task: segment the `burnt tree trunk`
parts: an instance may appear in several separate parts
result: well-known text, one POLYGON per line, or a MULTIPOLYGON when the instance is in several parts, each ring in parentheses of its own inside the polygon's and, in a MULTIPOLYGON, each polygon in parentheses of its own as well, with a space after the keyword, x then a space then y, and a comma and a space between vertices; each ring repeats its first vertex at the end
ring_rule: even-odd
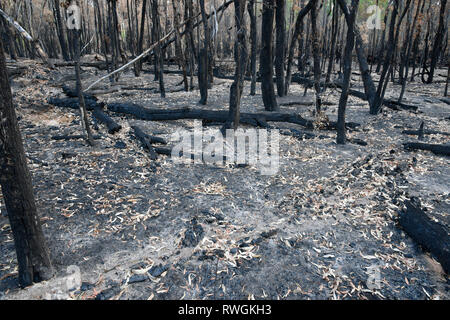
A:
MULTIPOLYGON (((299 12, 297 18, 294 28, 294 30, 289 48, 288 58, 287 63, 287 68, 285 84, 285 95, 289 94, 288 93, 292 75, 292 65, 295 51, 295 47, 299 37, 302 36, 303 19, 309 12, 313 4, 314 0, 310 0, 308 4, 299 12)), ((299 57, 299 65, 301 63, 299 57)), ((301 55, 301 52, 298 53, 301 55)))
POLYGON ((42 230, 34 198, 31 175, 27 166, 26 158, 17 119, 12 100, 12 95, 6 68, 2 39, 0 39, 0 120, 0 163, 0 183, 13 234, 19 268, 19 283, 22 287, 29 286, 34 282, 48 279, 54 275, 49 253, 42 230))
POLYGON ((318 0, 313 0, 314 3, 310 11, 311 23, 311 36, 313 56, 314 83, 315 92, 316 98, 316 112, 318 116, 321 111, 321 96, 320 79, 321 77, 319 43, 317 25, 317 6, 318 0))
MULTIPOLYGON (((145 25, 145 21, 147 4, 147 0, 143 0, 142 7, 141 16, 141 20, 138 45, 136 56, 137 54, 137 56, 141 54, 143 50, 143 44, 145 25)), ((137 76, 139 76, 142 69, 142 60, 138 60, 140 61, 136 62, 134 68, 136 77, 137 76)))
POLYGON ((279 107, 276 100, 273 79, 273 28, 274 12, 275 0, 263 0, 262 21, 262 46, 260 56, 261 87, 263 102, 264 102, 265 110, 270 111, 278 111, 279 107))
POLYGON ((82 87, 80 71, 81 71, 80 66, 80 38, 81 30, 72 30, 70 31, 73 35, 75 52, 75 61, 76 59, 75 68, 76 84, 76 88, 78 95, 81 118, 82 128, 86 135, 85 139, 88 144, 92 146, 94 145, 94 141, 92 137, 91 131, 87 115, 85 100, 82 87))
POLYGON ((250 33, 251 55, 250 63, 251 75, 251 82, 250 95, 253 96, 256 94, 257 66, 257 19, 255 7, 257 2, 254 0, 250 0, 248 4, 248 11, 250 18, 250 33))
POLYGON ((351 9, 348 23, 346 44, 344 54, 344 75, 341 95, 339 100, 338 113, 337 136, 337 144, 345 144, 346 140, 345 113, 349 92, 350 82, 351 78, 352 60, 352 54, 354 46, 354 27, 359 0, 352 0, 352 5, 351 9))
POLYGON ((57 29, 57 33, 61 49, 62 55, 65 61, 69 61, 70 58, 68 52, 66 40, 65 35, 62 19, 60 9, 60 1, 58 0, 54 0, 54 16, 55 22, 57 29))
POLYGON ((286 34, 285 27, 286 29, 285 4, 285 0, 276 0, 276 38, 275 61, 275 68, 277 91, 279 97, 285 96, 284 76, 285 56, 285 50, 286 34))
POLYGON ((441 55, 442 41, 445 34, 445 22, 447 13, 446 8, 447 0, 441 0, 440 14, 439 19, 439 23, 431 55, 431 62, 428 79, 427 79, 426 83, 433 83, 434 72, 438 61, 439 56, 441 55))
POLYGON ((240 103, 244 85, 244 74, 247 67, 248 55, 247 50, 246 39, 245 10, 246 0, 234 0, 235 6, 236 41, 235 44, 235 60, 236 64, 234 81, 230 89, 230 100, 229 119, 227 127, 232 123, 235 131, 239 125, 240 103))

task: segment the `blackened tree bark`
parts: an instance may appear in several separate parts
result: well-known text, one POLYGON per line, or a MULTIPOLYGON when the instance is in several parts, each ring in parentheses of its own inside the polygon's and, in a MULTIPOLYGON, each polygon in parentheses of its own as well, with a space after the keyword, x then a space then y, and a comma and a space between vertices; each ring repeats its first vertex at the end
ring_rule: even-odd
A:
POLYGON ((200 7, 202 18, 203 25, 204 29, 204 33, 203 52, 206 57, 206 61, 204 61, 205 58, 199 56, 199 67, 202 63, 202 68, 200 71, 200 66, 198 71, 199 85, 201 80, 203 86, 203 78, 206 78, 206 88, 201 89, 204 93, 201 98, 201 104, 207 104, 207 92, 209 87, 208 74, 209 76, 210 49, 209 51, 210 39, 210 33, 208 20, 205 8, 205 0, 200 0, 200 7), (200 72, 204 73, 206 74, 200 74, 200 72))
MULTIPOLYGON (((159 84, 160 96, 165 99, 166 93, 165 95, 164 73, 164 52, 161 45, 158 45, 155 50, 156 53, 155 58, 155 63, 158 67, 157 66, 157 71, 158 75, 157 80, 159 80, 159 84)), ((160 19, 158 11, 158 0, 153 0, 152 7, 152 15, 154 30, 154 35, 155 37, 154 42, 160 41, 161 35, 161 28, 160 19)))
POLYGON ((334 65, 336 46, 338 22, 339 15, 338 14, 338 7, 336 4, 336 0, 334 0, 332 21, 331 40, 331 45, 329 57, 329 62, 325 80, 326 84, 324 88, 324 92, 326 90, 327 86, 327 85, 330 81, 333 68, 334 65))
POLYGON ((286 11, 285 0, 276 0, 276 39, 275 62, 275 69, 277 89, 278 96, 283 97, 285 94, 285 88, 284 83, 285 79, 284 77, 285 55, 286 30, 286 22, 285 11, 286 11))
MULTIPOLYGON (((376 90, 375 85, 373 81, 365 52, 365 47, 357 26, 355 21, 354 25, 355 41, 355 46, 361 74, 361 77, 363 81, 365 94, 370 106, 370 114, 376 114, 379 112, 375 107, 376 90)), ((344 0, 337 0, 340 7, 344 14, 348 26, 350 19, 350 13, 348 8, 344 0)))
POLYGON ((178 62, 179 65, 182 69, 183 80, 184 86, 186 92, 189 91, 189 85, 187 77, 186 64, 182 45, 181 40, 181 35, 179 29, 179 25, 178 25, 181 21, 181 17, 178 11, 177 5, 177 1, 176 0, 172 0, 173 16, 174 21, 175 37, 175 49, 178 62))
POLYGON ((60 9, 60 1, 58 0, 54 0, 54 16, 55 22, 57 29, 57 33, 60 45, 63 58, 65 61, 69 61, 70 58, 68 52, 65 35, 62 19, 60 9))
POLYGON ((391 69, 392 65, 392 57, 394 53, 395 45, 395 32, 395 23, 398 13, 399 4, 399 0, 394 0, 389 29, 388 47, 386 53, 383 64, 383 68, 381 73, 376 95, 373 107, 373 110, 371 110, 371 114, 377 114, 381 109, 382 103, 384 98, 383 93, 387 85, 389 73, 391 69))
POLYGON ((204 48, 202 48, 199 53, 198 58, 198 81, 201 98, 199 103, 203 105, 207 105, 208 93, 208 78, 207 67, 208 63, 207 50, 204 48))
POLYGON ((260 56, 260 61, 261 85, 262 96, 265 108, 268 111, 278 111, 279 107, 276 100, 273 79, 273 28, 274 12, 275 0, 263 0, 262 21, 262 46, 260 56))
MULTIPOLYGON (((403 55, 402 59, 399 73, 400 81, 402 86, 401 91, 398 102, 401 103, 405 92, 408 75, 410 62, 409 63, 413 44, 412 45, 413 38, 412 34, 416 27, 417 20, 420 13, 421 0, 419 0, 417 6, 415 15, 410 30, 408 30, 408 35, 405 39, 405 44, 403 50, 403 55)), ((413 4, 414 7, 414 1, 413 4)))
POLYGON ((250 33, 251 55, 250 63, 251 75, 251 82, 250 95, 253 96, 256 94, 257 62, 257 18, 255 10, 256 2, 255 0, 249 0, 248 7, 248 11, 250 18, 250 33))
POLYGON ((358 8, 359 0, 352 0, 352 2, 348 24, 346 44, 344 54, 344 75, 341 95, 339 101, 338 112, 337 135, 337 144, 345 144, 346 140, 345 113, 348 97, 350 84, 352 64, 352 54, 354 46, 354 42, 355 37, 354 32, 355 23, 357 8, 358 8))
POLYGON ((449 14, 446 10, 447 0, 441 0, 440 14, 439 19, 439 23, 435 39, 433 46, 431 57, 431 62, 428 79, 426 81, 428 84, 433 82, 434 73, 440 54, 441 54, 442 42, 445 32, 445 25, 446 13, 449 14))
POLYGON ((28 286, 35 282, 48 279, 54 275, 49 253, 42 230, 34 198, 31 175, 28 169, 22 140, 12 100, 12 95, 6 68, 2 39, 0 39, 0 117, 0 161, 0 183, 13 234, 19 268, 19 284, 23 287, 28 286))
POLYGON ((447 97, 448 95, 448 90, 450 78, 450 61, 447 66, 448 71, 447 74, 446 84, 444 92, 444 97, 447 97))
POLYGON ((229 123, 233 122, 234 130, 236 130, 239 124, 240 106, 241 97, 244 85, 244 74, 247 67, 248 55, 247 50, 246 37, 245 10, 246 0, 234 0, 235 8, 236 41, 235 44, 235 63, 236 61, 235 78, 230 90, 230 96, 229 123))
POLYGON ((69 30, 73 34, 75 53, 75 67, 76 85, 76 89, 78 94, 81 119, 82 128, 86 135, 85 138, 86 142, 91 146, 94 146, 94 141, 89 124, 84 96, 81 79, 81 75, 80 60, 81 56, 80 39, 81 30, 75 30, 69 30))
POLYGON ((313 53, 313 61, 314 67, 313 65, 314 75, 314 85, 316 97, 316 113, 320 115, 321 109, 321 95, 320 80, 321 76, 320 61, 319 43, 317 25, 317 6, 318 0, 313 0, 314 2, 312 7, 310 11, 311 19, 311 37, 313 53))

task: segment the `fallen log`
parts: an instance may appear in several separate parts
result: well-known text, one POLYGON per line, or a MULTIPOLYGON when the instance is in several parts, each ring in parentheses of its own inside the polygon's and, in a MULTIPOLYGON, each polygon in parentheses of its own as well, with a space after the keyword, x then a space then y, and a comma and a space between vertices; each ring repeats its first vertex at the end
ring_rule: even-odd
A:
POLYGON ((141 143, 144 149, 149 153, 151 160, 155 160, 159 157, 158 156, 155 150, 151 144, 151 140, 148 135, 144 132, 137 126, 131 126, 131 127, 134 131, 134 133, 136 137, 141 143))
MULTIPOLYGON (((432 134, 441 135, 450 136, 450 134, 449 132, 445 132, 433 130, 423 130, 423 134, 426 135, 434 135, 432 134)), ((415 135, 419 136, 421 133, 421 131, 419 130, 404 130, 403 129, 402 134, 411 135, 415 135)))
POLYGON ((100 108, 94 108, 92 114, 99 122, 104 124, 106 125, 108 129, 108 133, 113 134, 121 130, 122 128, 123 127, 116 122, 100 108))
MULTIPOLYGON (((100 70, 107 70, 108 67, 106 62, 100 61, 96 62, 80 62, 80 66, 83 67, 94 67, 99 69, 100 70)), ((72 61, 64 61, 60 62, 55 62, 54 65, 56 67, 71 67, 75 66, 76 62, 72 61)))
POLYGON ((423 143, 409 142, 403 144, 405 149, 408 150, 423 150, 430 151, 437 155, 441 155, 450 156, 450 145, 429 144, 423 143))
MULTIPOLYGON (((74 98, 78 98, 78 94, 77 90, 66 85, 64 85, 61 87, 64 93, 69 97, 74 98)), ((92 94, 86 93, 83 93, 85 98, 86 99, 90 99, 95 101, 99 100, 92 94)))
POLYGON ((20 76, 24 75, 28 68, 26 67, 21 66, 19 67, 15 67, 7 66, 7 71, 9 80, 10 79, 12 79, 16 77, 20 77, 20 76))
MULTIPOLYGON (((418 111, 418 106, 408 105, 403 103, 399 103, 398 101, 387 99, 383 99, 383 105, 397 111, 399 110, 418 111)), ((297 75, 292 76, 292 82, 294 82, 305 85, 309 87, 314 86, 314 81, 297 75)), ((368 100, 365 93, 353 89, 349 89, 349 94, 356 97, 366 101, 368 100)), ((327 83, 321 81, 320 86, 335 87, 341 88, 342 84, 338 81, 327 83)))
MULTIPOLYGON (((88 96, 85 100, 87 110, 92 111, 93 116, 97 121, 106 125, 110 134, 113 134, 121 130, 122 126, 117 123, 108 115, 103 111, 103 103, 99 103, 88 96)), ((75 110, 79 110, 79 102, 78 98, 49 98, 47 103, 57 106, 57 107, 68 108, 75 110)))
MULTIPOLYGON (((52 97, 47 100, 48 103, 58 107, 64 108, 68 108, 76 110, 79 110, 79 99, 77 98, 56 98, 52 97)), ((95 109, 95 108, 99 108, 103 105, 90 98, 85 98, 86 108, 86 109, 91 111, 95 109)))
POLYGON ((415 204, 408 200, 405 202, 406 210, 400 214, 399 223, 408 235, 434 256, 435 256, 442 266, 445 272, 448 274, 450 270, 450 240, 448 228, 430 219, 426 213, 421 209, 419 205, 415 204))
MULTIPOLYGON (((212 110, 192 109, 188 107, 180 109, 163 110, 159 109, 148 109, 136 104, 130 103, 112 103, 107 105, 108 111, 132 115, 137 118, 142 120, 157 121, 161 121, 187 119, 196 119, 214 122, 226 122, 229 118, 229 112, 226 110, 212 110)), ((240 120, 241 123, 265 127, 264 122, 284 122, 296 124, 309 129, 315 129, 315 122, 304 118, 297 114, 293 114, 274 112, 263 112, 259 113, 240 113, 240 120)), ((335 130, 337 126, 337 122, 331 121, 323 124, 322 129, 335 130)), ((361 125, 357 123, 350 122, 345 125, 351 129, 355 129, 361 125)))

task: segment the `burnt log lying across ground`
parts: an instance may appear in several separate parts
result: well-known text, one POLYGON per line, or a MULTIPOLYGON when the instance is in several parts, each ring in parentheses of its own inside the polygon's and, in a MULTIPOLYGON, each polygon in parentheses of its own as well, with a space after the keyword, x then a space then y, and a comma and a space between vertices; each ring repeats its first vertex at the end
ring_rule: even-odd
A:
POLYGON ((402 134, 411 135, 415 135, 420 136, 421 134, 426 135, 433 135, 431 134, 441 135, 450 136, 450 134, 449 132, 445 132, 433 130, 423 130, 423 132, 420 130, 404 130, 403 129, 402 134))
POLYGON ((151 145, 154 143, 167 144, 167 143, 163 138, 151 136, 145 133, 142 129, 135 125, 136 126, 131 126, 137 139, 141 142, 145 150, 149 153, 150 157, 152 160, 156 160, 158 158, 158 154, 171 155, 172 150, 169 148, 158 147, 151 145))
MULTIPOLYGON (((64 93, 69 97, 74 98, 78 98, 78 94, 77 90, 68 86, 64 85, 61 87, 64 93)), ((87 93, 83 93, 85 99, 90 99, 94 101, 95 101, 99 100, 94 95, 87 93)))
MULTIPOLYGON (((113 134, 121 130, 122 127, 103 111, 103 103, 100 103, 90 98, 85 98, 86 108, 88 111, 92 111, 92 115, 101 123, 106 125, 110 134, 113 134)), ((79 102, 78 98, 49 98, 48 103, 58 107, 74 109, 75 110, 79 110, 79 102)))
POLYGON ((100 108, 96 108, 92 111, 92 115, 100 122, 106 125, 108 129, 108 133, 113 134, 121 130, 122 126, 116 122, 110 117, 100 108))
MULTIPOLYGON (((383 99, 383 105, 397 111, 400 110, 417 111, 419 107, 412 105, 408 105, 394 100, 388 99, 383 99)), ((311 88, 314 84, 314 81, 307 78, 302 77, 298 75, 294 75, 292 78, 292 82, 294 82, 305 85, 311 88)), ((365 93, 353 89, 349 89, 349 94, 356 97, 366 101, 368 100, 365 93)), ((320 85, 330 87, 337 87, 341 88, 342 84, 338 81, 327 83, 321 81, 320 85)))
MULTIPOLYGON (((192 109, 188 107, 179 109, 166 110, 145 108, 139 105, 130 103, 112 103, 107 105, 108 111, 131 115, 141 120, 158 121, 171 120, 192 119, 196 119, 214 122, 225 122, 229 120, 229 112, 226 110, 210 110, 192 109)), ((300 125, 309 129, 315 129, 315 125, 314 121, 306 119, 297 114, 293 114, 274 112, 263 112, 259 113, 240 113, 240 123, 249 124, 266 127, 265 122, 286 122, 300 125)), ((331 121, 327 123, 323 123, 322 129, 335 130, 337 126, 337 122, 331 121)), ((355 129, 361 125, 357 123, 350 122, 345 125, 351 129, 355 129)))
POLYGON ((429 144, 425 143, 409 142, 403 144, 406 150, 424 150, 433 152, 434 154, 441 155, 450 156, 450 145, 429 144))
MULTIPOLYGON (((50 97, 47 102, 52 105, 63 108, 68 108, 76 110, 79 110, 79 102, 78 98, 73 97, 67 98, 58 98, 50 97)), ((85 98, 86 110, 91 111, 95 108, 100 108, 102 105, 95 100, 89 98, 85 98)))
POLYGON ((399 223, 406 232, 412 238, 425 249, 431 253, 440 263, 447 274, 450 272, 450 240, 448 228, 436 222, 432 221, 425 212, 421 209, 419 205, 410 201, 405 201, 406 210, 400 214, 399 223))

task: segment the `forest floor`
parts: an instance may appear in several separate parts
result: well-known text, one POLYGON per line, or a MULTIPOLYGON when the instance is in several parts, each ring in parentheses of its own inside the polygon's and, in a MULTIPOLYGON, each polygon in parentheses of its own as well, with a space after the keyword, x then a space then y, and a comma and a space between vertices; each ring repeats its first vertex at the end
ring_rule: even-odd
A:
MULTIPOLYGON (((367 102, 350 96, 347 111, 347 121, 359 122, 362 126, 348 135, 368 142, 367 147, 355 144, 335 145, 335 132, 322 130, 319 137, 306 140, 280 135, 280 171, 272 176, 261 175, 257 167, 201 164, 176 164, 166 155, 153 162, 134 138, 130 125, 139 124, 148 133, 169 139, 177 129, 193 127, 193 120, 149 122, 109 113, 124 128, 113 136, 101 124, 95 133, 102 137, 90 148, 81 140, 61 141, 50 139, 54 135, 81 134, 78 111, 50 106, 46 99, 55 96, 65 97, 59 85, 73 83, 73 67, 50 70, 32 61, 23 61, 30 67, 27 73, 12 80, 13 92, 33 180, 38 209, 58 277, 23 290, 17 288, 17 267, 13 240, 4 205, 0 215, 0 299, 45 298, 46 294, 59 291, 58 280, 65 275, 68 266, 75 265, 81 269, 82 287, 66 296, 79 299, 450 299, 449 280, 439 264, 403 231, 396 220, 406 198, 418 197, 430 216, 444 225, 450 227, 450 159, 427 151, 411 152, 404 150, 402 143, 417 140, 416 136, 401 134, 403 129, 417 129, 423 120, 427 129, 449 132, 450 106, 441 101, 445 83, 426 85, 417 82, 408 84, 404 103, 418 105, 419 112, 385 110, 378 116, 369 115, 367 102), (379 273, 379 287, 368 286, 374 267, 379 273)), ((216 79, 207 106, 198 106, 199 91, 168 93, 165 100, 156 92, 141 90, 123 90, 97 97, 104 102, 133 102, 144 106, 163 109, 184 107, 228 110, 230 80, 216 79)), ((137 79, 130 70, 121 75, 120 83, 158 89, 153 75, 147 72, 137 79)), ((249 96, 249 83, 246 83, 240 111, 264 111, 258 83, 256 97, 249 96)), ((323 99, 328 103, 325 112, 331 120, 336 119, 339 91, 329 89, 323 99)), ((303 97, 303 86, 293 84, 289 96, 279 101, 313 101, 313 90, 303 97)), ((314 106, 301 104, 281 107, 284 112, 295 112, 312 120, 314 106)), ((92 68, 84 68, 83 81, 86 85, 105 73, 92 68)), ((425 135, 425 143, 449 143, 449 135, 425 135)), ((179 87, 180 76, 165 74, 167 91, 179 87)), ((396 98, 401 86, 390 85, 386 96, 396 98)), ((353 75, 353 88, 363 91, 359 76, 353 75)), ((447 74, 445 70, 437 70, 439 75, 447 74)), ((296 125, 284 125, 293 128, 304 129, 296 125)), ((446 80, 441 75, 436 80, 446 80)))

